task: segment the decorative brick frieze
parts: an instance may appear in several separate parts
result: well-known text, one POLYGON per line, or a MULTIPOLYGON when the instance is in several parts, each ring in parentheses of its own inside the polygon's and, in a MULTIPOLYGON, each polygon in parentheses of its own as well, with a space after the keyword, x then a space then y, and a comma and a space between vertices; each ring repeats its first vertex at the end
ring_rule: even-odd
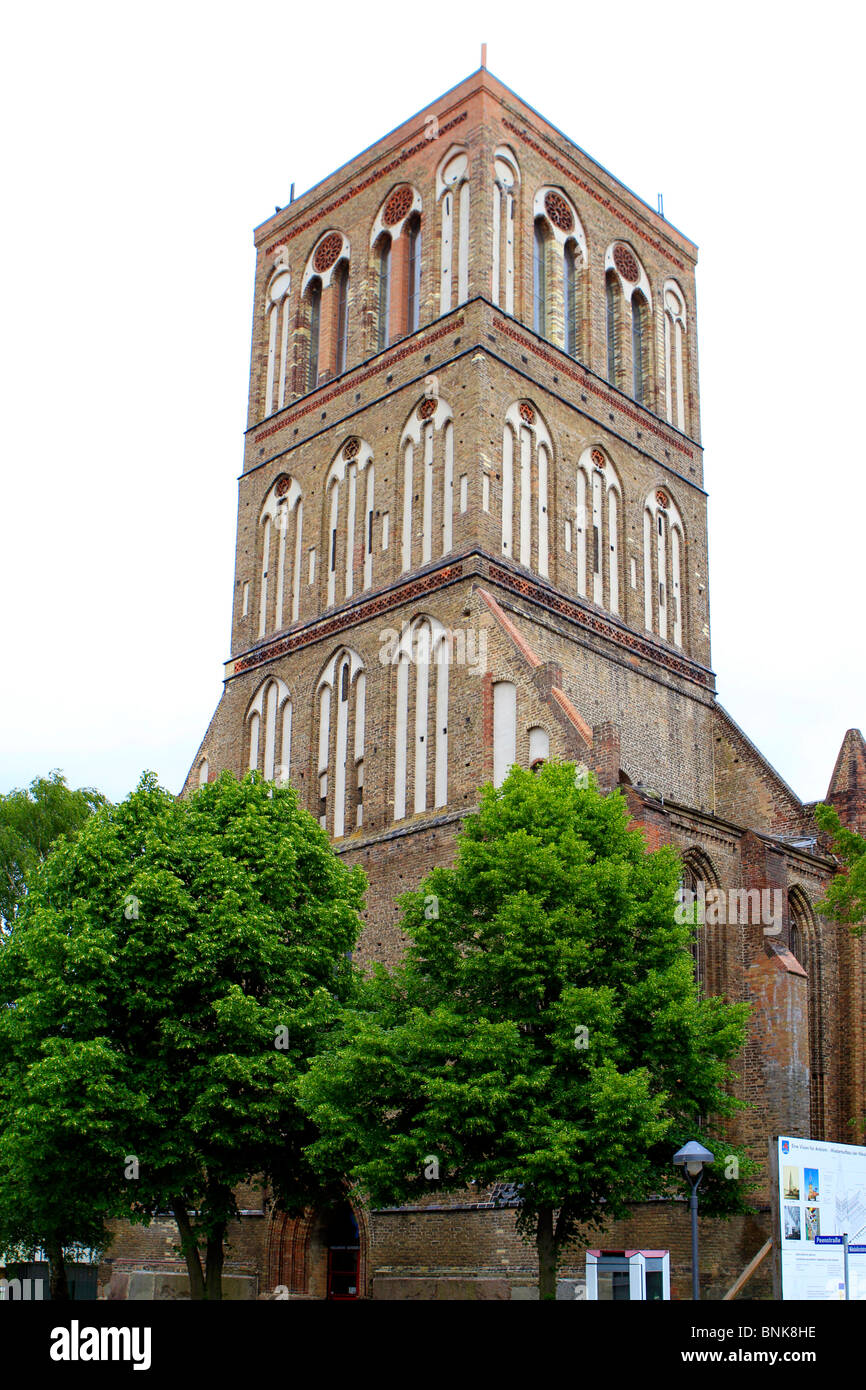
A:
POLYGON ((615 201, 605 196, 574 172, 575 171, 553 155, 531 136, 507 119, 503 119, 503 126, 540 154, 560 172, 585 192, 683 272, 685 265, 661 242, 647 233, 641 226, 630 218, 617 206, 615 201))
POLYGON ((254 433, 252 441, 256 444, 285 428, 312 411, 319 409, 328 402, 356 388, 360 384, 383 372, 389 370, 400 361, 426 348, 432 343, 462 328, 464 321, 463 316, 434 331, 422 334, 398 349, 389 351, 386 358, 365 371, 353 373, 349 379, 341 381, 328 392, 317 391, 300 406, 291 408, 291 412, 275 423, 254 433))
POLYGON ((642 428, 654 433, 669 447, 678 451, 690 459, 694 458, 694 451, 681 440, 669 434, 654 421, 647 413, 631 407, 619 396, 605 390, 595 382, 586 369, 577 364, 571 364, 564 354, 549 350, 519 331, 516 327, 502 319, 494 316, 493 328, 507 336, 538 357, 556 368, 558 373, 568 377, 604 402, 640 424, 642 428))
POLYGON ((327 621, 315 623, 299 632, 272 642, 235 660, 232 674, 236 675, 269 662, 334 634, 359 625, 382 613, 397 607, 423 594, 446 585, 463 576, 462 564, 441 568, 337 615, 327 621))
POLYGON ((491 578, 547 608, 562 614, 578 624, 629 650, 666 667, 677 674, 711 690, 713 684, 712 674, 680 659, 649 642, 644 641, 607 621, 599 615, 590 613, 564 596, 552 593, 529 580, 491 564, 489 570, 491 578))
MULTIPOLYGON (((424 136, 383 167, 352 186, 345 192, 315 212, 303 222, 293 226, 266 247, 265 254, 269 255, 344 205, 352 198, 405 163, 411 158, 429 146, 429 141, 425 131, 424 136)), ((446 133, 467 119, 468 111, 463 112, 437 128, 440 136, 446 133)))

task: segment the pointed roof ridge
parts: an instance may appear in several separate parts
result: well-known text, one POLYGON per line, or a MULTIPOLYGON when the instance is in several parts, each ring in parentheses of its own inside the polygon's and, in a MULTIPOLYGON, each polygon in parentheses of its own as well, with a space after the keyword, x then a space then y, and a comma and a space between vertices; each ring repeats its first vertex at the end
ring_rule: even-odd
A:
POLYGON ((845 733, 829 784, 826 799, 856 790, 866 794, 866 742, 859 728, 850 728, 845 733))

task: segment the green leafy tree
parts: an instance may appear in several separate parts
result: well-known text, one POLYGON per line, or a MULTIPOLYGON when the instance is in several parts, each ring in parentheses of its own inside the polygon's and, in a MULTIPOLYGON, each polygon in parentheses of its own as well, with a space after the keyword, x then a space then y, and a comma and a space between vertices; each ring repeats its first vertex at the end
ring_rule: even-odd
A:
POLYGON ((108 802, 102 794, 90 788, 70 790, 62 773, 55 769, 45 778, 35 778, 28 789, 17 789, 0 796, 0 928, 13 924, 26 893, 29 879, 60 836, 73 839, 92 812, 108 802))
POLYGON ((844 867, 830 882, 824 897, 819 906, 832 919, 850 926, 853 936, 860 937, 866 930, 866 839, 843 825, 835 808, 820 803, 815 809, 815 817, 819 828, 831 837, 834 850, 842 861, 844 867))
MULTIPOLYGON (((675 920, 680 861, 672 848, 649 853, 620 793, 602 797, 594 783, 577 785, 574 765, 547 763, 537 775, 514 768, 500 789, 483 788, 479 812, 465 823, 454 868, 434 868, 417 891, 401 898, 409 946, 404 965, 389 976, 381 969, 364 991, 363 1004, 347 1012, 335 1050, 316 1059, 302 1084, 303 1098, 320 1132, 309 1153, 325 1172, 344 1167, 377 1205, 430 1194, 432 1181, 449 1190, 500 1180, 515 1184, 521 1198, 517 1226, 538 1248, 540 1296, 552 1299, 561 1251, 581 1226, 604 1224, 647 1195, 681 1190, 671 1167, 672 1153, 688 1138, 714 1139, 697 1117, 729 1117, 740 1104, 729 1094, 729 1062, 744 1044, 749 1006, 701 998, 694 982, 689 927, 675 920)), ((744 1209, 743 1184, 727 1181, 720 1165, 705 1191, 704 1213, 744 1209)), ((739 1153, 741 1178, 750 1163, 739 1153)))
POLYGON ((303 1152, 316 1135, 297 1103, 298 1083, 352 990, 351 951, 357 938, 364 880, 360 870, 346 871, 313 818, 300 808, 293 790, 227 774, 179 801, 147 774, 127 801, 94 814, 73 844, 64 844, 48 857, 29 893, 25 909, 0 954, 1 1055, 18 1074, 20 1120, 13 1129, 6 1172, 19 1175, 37 1227, 50 1216, 58 1236, 88 1210, 149 1221, 155 1210, 171 1209, 177 1221, 194 1298, 220 1298, 227 1223, 237 1214, 235 1187, 261 1174, 290 1208, 324 1195, 303 1152), (24 1144, 39 1110, 45 1143, 24 1144))

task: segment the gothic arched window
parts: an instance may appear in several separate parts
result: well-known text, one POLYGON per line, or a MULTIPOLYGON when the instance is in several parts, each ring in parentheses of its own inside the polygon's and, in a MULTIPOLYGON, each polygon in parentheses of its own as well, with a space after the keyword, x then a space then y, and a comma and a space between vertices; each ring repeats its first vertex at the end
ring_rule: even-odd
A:
POLYGON ((323 550, 326 560, 326 606, 332 606, 337 600, 337 572, 343 573, 342 598, 349 598, 356 589, 356 578, 363 590, 372 584, 372 531, 374 492, 374 471, 372 450, 369 444, 356 437, 352 437, 343 444, 332 462, 325 480, 324 495, 325 500, 323 550))
POLYGON ((608 271, 605 278, 606 314, 607 379, 613 386, 618 386, 620 381, 621 329, 622 301, 618 280, 613 271, 608 271))
POLYGON ((576 358, 581 355, 581 335, 583 330, 585 281, 584 268, 587 262, 585 234, 575 207, 563 189, 545 186, 534 197, 534 330, 576 358))
POLYGON ((512 403, 507 412, 503 436, 502 472, 502 553, 545 577, 549 575, 548 515, 548 491, 552 474, 553 451, 550 435, 540 414, 534 406, 525 401, 512 403))
POLYGON ((510 315, 514 315, 515 215, 515 200, 520 177, 518 164, 513 152, 503 145, 496 150, 494 160, 492 296, 492 303, 501 307, 510 315))
POLYGON ((292 704, 287 686, 277 677, 269 676, 261 683, 248 707, 246 717, 249 739, 249 754, 248 765, 250 770, 261 770, 266 780, 275 780, 281 785, 288 783, 290 776, 292 719, 292 704))
POLYGON ((405 632, 396 653, 397 676, 394 804, 394 820, 445 806, 447 802, 448 744, 448 694, 450 650, 446 630, 436 619, 424 616, 416 619, 405 632))
POLYGON ((377 309, 377 349, 381 351, 416 329, 411 327, 414 318, 417 327, 420 320, 422 200, 416 189, 407 183, 393 189, 380 207, 371 231, 370 242, 378 284, 377 309))
POLYGON ((441 261, 440 284, 440 315, 445 315, 468 299, 469 265, 470 188, 468 176, 468 155, 464 149, 451 149, 439 166, 436 183, 437 198, 440 204, 440 255, 441 261))
POLYGON ((282 475, 268 491, 261 510, 258 527, 260 568, 259 615, 259 638, 269 631, 279 631, 290 621, 296 621, 299 614, 303 517, 303 505, 299 483, 287 475, 282 475))
POLYGON ((613 613, 620 613, 620 590, 622 543, 622 490, 615 468, 604 450, 594 447, 585 450, 581 456, 577 471, 574 537, 576 556, 576 585, 578 594, 613 613))
POLYGON ((678 646, 683 647, 685 597, 683 587, 685 544, 683 523, 678 509, 665 488, 658 488, 647 496, 644 507, 644 627, 678 646))
POLYGON ((632 248, 626 243, 619 242, 610 244, 605 255, 607 342, 607 379, 621 390, 631 389, 634 400, 652 410, 654 398, 652 351, 652 295, 646 271, 632 248), (630 334, 626 313, 630 316, 630 334))
POLYGON ((386 232, 380 237, 377 247, 378 287, 377 302, 377 350, 381 351, 389 345, 390 292, 391 280, 391 237, 386 232))
POLYGON ((318 821, 335 838, 341 838, 347 831, 362 826, 363 820, 365 694, 366 679, 362 660, 355 651, 344 647, 332 657, 321 676, 316 689, 319 718, 317 770, 318 821))
POLYGON ((311 389, 345 370, 348 358, 348 311, 350 248, 348 240, 341 232, 332 230, 323 234, 316 243, 308 258, 304 273, 302 292, 306 306, 307 332, 307 360, 306 389, 311 389))
POLYGON ((686 317, 685 300, 679 285, 674 281, 667 281, 664 287, 664 334, 666 419, 684 432, 686 428, 687 372, 686 345, 686 317))
POLYGON ((282 408, 285 402, 287 374, 291 277, 287 266, 281 263, 274 271, 268 284, 266 300, 268 354, 265 399, 265 414, 269 415, 282 408))
POLYGON ((453 541, 454 477, 453 418, 451 408, 441 398, 425 397, 412 412, 404 428, 400 444, 402 460, 402 497, 403 501, 401 570, 405 571, 427 563, 451 550, 453 541))
POLYGON ((533 329, 540 337, 546 337, 548 332, 548 288, 547 255, 548 235, 543 218, 537 217, 534 222, 533 235, 533 329))
POLYGON ((638 404, 648 403, 650 385, 649 378, 649 323, 647 303, 640 291, 636 291, 632 297, 632 349, 633 397, 638 404))
POLYGON ((407 333, 415 333, 419 327, 420 313, 421 271, 421 222, 418 214, 413 214, 408 223, 406 233, 408 244, 407 303, 407 333))
POLYGON ((317 278, 311 281, 307 290, 308 322, 307 390, 313 390, 319 382, 319 355, 321 324, 321 308, 322 292, 321 281, 317 278))

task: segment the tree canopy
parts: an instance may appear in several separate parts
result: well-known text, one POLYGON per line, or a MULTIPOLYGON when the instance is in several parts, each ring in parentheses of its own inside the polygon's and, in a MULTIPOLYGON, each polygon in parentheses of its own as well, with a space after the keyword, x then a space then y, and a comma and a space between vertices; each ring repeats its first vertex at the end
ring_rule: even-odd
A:
POLYGON ((835 850, 842 862, 844 868, 830 881, 820 907, 832 919, 850 926, 854 936, 861 936, 866 930, 866 838, 843 825, 836 810, 831 806, 820 804, 815 809, 816 820, 820 829, 830 836, 835 850))
MULTIPOLYGON (((745 1041, 748 1007, 699 996, 690 949, 691 928, 674 917, 681 869, 677 853, 666 847, 649 854, 619 792, 603 797, 592 780, 584 786, 571 764, 549 762, 537 774, 514 768, 500 789, 483 788, 479 811, 463 824, 455 866, 432 869, 417 891, 402 896, 403 926, 410 942, 404 964, 391 975, 380 968, 345 1017, 333 1049, 315 1060, 300 1089, 320 1134, 309 1154, 326 1172, 344 1167, 376 1205, 430 1195, 432 1181, 449 1190, 506 1181, 521 1195, 518 1226, 538 1249, 541 1296, 554 1297, 556 1270, 563 1247, 582 1225, 603 1224, 642 1198, 679 1189, 671 1167, 672 1152, 689 1138, 715 1139, 700 1117, 729 1117, 740 1104, 731 1096, 729 1064, 745 1041)), ((707 1187, 704 1212, 743 1209, 742 1186, 716 1172, 707 1187)))
POLYGON ((0 927, 13 923, 26 893, 29 879, 61 835, 73 839, 93 811, 108 802, 102 794, 91 788, 70 789, 62 772, 54 769, 47 777, 35 778, 27 789, 16 789, 0 797, 0 927))
POLYGON ((194 1297, 219 1298, 227 1222, 236 1214, 235 1189, 246 1180, 263 1175, 287 1205, 302 1205, 322 1189, 303 1153, 315 1134, 296 1101, 299 1081, 352 989, 350 954, 359 932, 364 875, 344 868, 317 822, 299 807, 294 790, 226 774, 179 801, 147 774, 127 801, 93 814, 74 842, 58 845, 35 877, 19 920, 0 951, 0 1033, 0 1070, 18 1094, 0 1151, 0 1188, 14 1175, 34 1228, 63 1242, 81 1238, 80 1220, 87 1211, 147 1221, 156 1210, 172 1209, 178 1224, 194 1297))

